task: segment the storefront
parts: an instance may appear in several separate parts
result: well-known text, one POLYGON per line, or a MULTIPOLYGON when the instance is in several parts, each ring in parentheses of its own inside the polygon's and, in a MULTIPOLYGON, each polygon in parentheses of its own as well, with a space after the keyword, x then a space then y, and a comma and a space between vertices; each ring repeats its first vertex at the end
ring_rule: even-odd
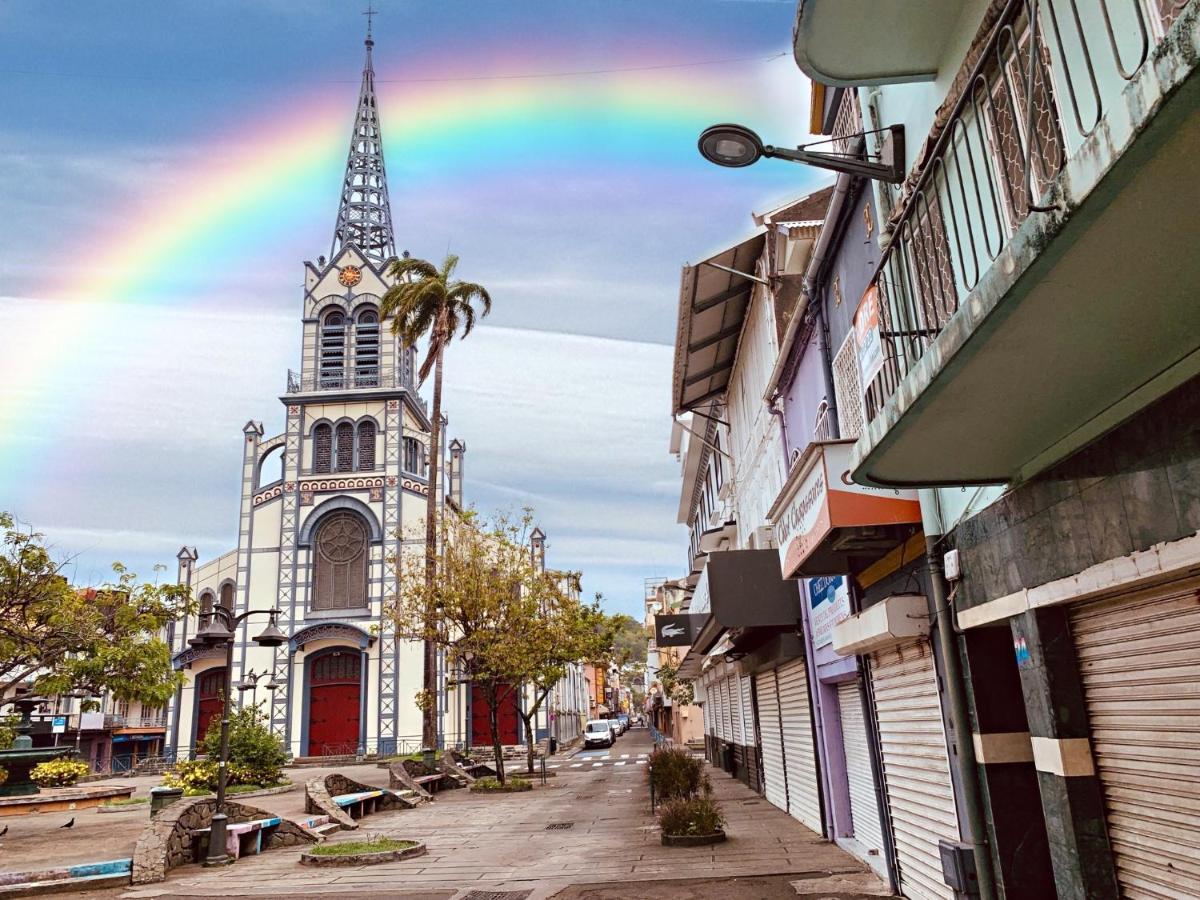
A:
MULTIPOLYGON (((810 660, 808 689, 815 714, 817 761, 825 804, 818 830, 899 886, 898 846, 893 842, 889 807, 881 808, 879 798, 887 795, 881 712, 886 721, 890 710, 877 708, 872 658, 851 647, 836 645, 834 630, 865 602, 864 584, 895 549, 906 546, 920 530, 920 507, 914 492, 871 489, 852 483, 848 477, 851 441, 814 442, 797 462, 769 514, 775 526, 783 576, 801 580, 806 654, 810 660)), ((895 778, 897 807, 903 802, 904 787, 895 778)), ((936 860, 938 848, 936 839, 927 845, 936 860)), ((893 758, 892 770, 898 777, 902 766, 893 758)), ((953 794, 948 808, 953 821, 953 794)))

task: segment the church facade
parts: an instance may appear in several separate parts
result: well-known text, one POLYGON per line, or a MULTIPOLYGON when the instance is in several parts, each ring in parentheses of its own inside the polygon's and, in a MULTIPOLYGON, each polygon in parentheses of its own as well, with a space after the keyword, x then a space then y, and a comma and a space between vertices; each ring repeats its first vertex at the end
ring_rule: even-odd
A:
MULTIPOLYGON (((371 57, 373 42, 368 36, 364 70, 330 257, 304 263, 303 334, 300 371, 289 373, 283 401, 286 425, 281 434, 268 435, 256 420, 243 427, 240 510, 237 546, 219 557, 201 562, 191 547, 179 552, 180 580, 190 585, 204 612, 220 604, 234 611, 280 609, 278 625, 290 638, 281 648, 261 648, 250 639, 266 624, 266 616, 252 617, 238 627, 233 662, 234 701, 259 703, 274 730, 295 757, 416 749, 421 733, 421 714, 413 699, 421 687, 421 646, 397 637, 382 611, 397 587, 394 563, 405 549, 419 554, 428 503, 428 454, 438 451, 446 461, 441 502, 461 503, 463 443, 430 449, 430 419, 414 380, 414 353, 401 347, 379 309, 395 253, 371 57)), ((226 650, 190 647, 199 622, 192 617, 176 623, 170 634, 175 665, 188 679, 169 708, 167 746, 180 757, 191 754, 214 716, 220 719, 226 650)), ((439 674, 441 734, 445 743, 460 743, 467 711, 443 670, 439 674)))

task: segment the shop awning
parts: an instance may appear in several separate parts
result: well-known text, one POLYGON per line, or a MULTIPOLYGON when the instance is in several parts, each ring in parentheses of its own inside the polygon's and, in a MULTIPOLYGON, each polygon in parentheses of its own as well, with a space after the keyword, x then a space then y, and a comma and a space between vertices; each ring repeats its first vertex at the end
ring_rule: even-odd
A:
POLYGON ((793 578, 843 574, 866 567, 906 540, 922 521, 916 490, 865 487, 850 480, 852 440, 812 443, 796 463, 767 517, 773 522, 783 578, 793 578))
POLYGON ((695 408, 721 395, 728 385, 740 334, 757 276, 755 270, 765 244, 765 233, 760 233, 711 257, 698 265, 686 265, 682 271, 673 379, 673 411, 677 414, 695 408))
POLYGON ((680 665, 680 677, 695 678, 701 673, 704 658, 718 646, 718 641, 727 634, 741 634, 757 629, 794 629, 801 619, 800 596, 797 586, 781 577, 777 551, 765 549, 713 552, 709 557, 690 607, 690 613, 706 613, 707 617, 694 636, 692 645, 680 665))

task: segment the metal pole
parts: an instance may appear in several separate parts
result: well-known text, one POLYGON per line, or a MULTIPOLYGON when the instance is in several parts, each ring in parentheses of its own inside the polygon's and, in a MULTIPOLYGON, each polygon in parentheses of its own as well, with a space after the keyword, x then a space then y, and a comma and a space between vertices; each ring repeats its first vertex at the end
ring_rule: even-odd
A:
POLYGON ((226 644, 226 664, 224 678, 224 691, 218 765, 218 783, 216 799, 216 810, 210 823, 208 854, 204 866, 221 866, 231 863, 232 859, 226 852, 227 818, 225 807, 228 765, 230 697, 232 689, 232 670, 237 621, 226 614, 226 618, 231 619, 230 630, 233 634, 226 644))
POLYGON ((964 836, 972 848, 981 900, 993 900, 996 896, 991 856, 987 840, 986 824, 982 809, 977 767, 952 611, 949 605, 941 560, 938 553, 939 535, 926 535, 927 562, 936 614, 938 639, 944 663, 947 700, 957 751, 951 758, 958 771, 965 808, 967 832, 964 836))

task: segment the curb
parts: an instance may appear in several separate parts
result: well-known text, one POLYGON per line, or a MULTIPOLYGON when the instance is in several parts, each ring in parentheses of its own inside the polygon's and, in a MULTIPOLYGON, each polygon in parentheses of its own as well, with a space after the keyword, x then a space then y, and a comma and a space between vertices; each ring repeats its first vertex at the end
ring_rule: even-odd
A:
MULTIPOLYGON (((277 795, 295 790, 300 786, 295 782, 290 782, 289 784, 250 792, 240 792, 235 794, 227 793, 226 801, 237 802, 241 799, 277 795)), ((191 800, 215 798, 215 791, 206 794, 186 795, 179 799, 186 800, 191 800)))
POLYGON ((425 843, 417 843, 414 847, 398 850, 356 854, 344 856, 332 856, 318 855, 307 852, 300 854, 300 865, 312 867, 345 867, 370 865, 393 862, 424 855, 428 852, 425 843))
POLYGON ((0 873, 0 896, 14 897, 125 886, 130 883, 132 871, 132 857, 95 863, 81 864, 50 869, 21 872, 0 873))

